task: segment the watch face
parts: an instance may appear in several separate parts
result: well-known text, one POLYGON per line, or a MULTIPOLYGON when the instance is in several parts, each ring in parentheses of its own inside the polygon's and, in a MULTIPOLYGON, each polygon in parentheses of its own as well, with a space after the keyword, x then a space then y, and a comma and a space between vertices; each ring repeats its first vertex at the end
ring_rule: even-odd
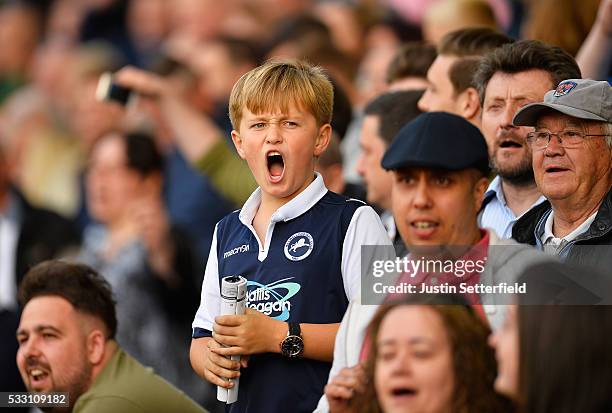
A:
POLYGON ((303 348, 303 341, 301 337, 293 335, 290 335, 285 338, 282 343, 282 352, 285 356, 292 357, 296 357, 302 352, 303 348))

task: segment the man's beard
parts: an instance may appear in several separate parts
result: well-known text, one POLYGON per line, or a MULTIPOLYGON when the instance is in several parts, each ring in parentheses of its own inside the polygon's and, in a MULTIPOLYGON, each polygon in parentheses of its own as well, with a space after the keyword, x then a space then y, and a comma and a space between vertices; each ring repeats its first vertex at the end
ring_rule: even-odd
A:
POLYGON ((519 164, 511 167, 499 167, 493 157, 492 162, 492 169, 495 174, 499 175, 502 179, 515 186, 530 186, 535 182, 531 159, 522 159, 519 164))
POLYGON ((91 374, 92 368, 90 364, 85 361, 77 371, 76 375, 66 387, 62 386, 59 388, 55 388, 50 391, 55 392, 67 392, 69 400, 69 407, 51 407, 41 408, 39 409, 45 413, 68 413, 72 412, 79 397, 89 390, 91 383, 91 374))
MULTIPOLYGON (((514 186, 521 186, 523 187, 533 185, 535 181, 532 163, 531 153, 527 150, 526 150, 524 155, 520 160, 518 164, 512 165, 499 165, 497 161, 497 153, 499 148, 498 143, 504 139, 502 138, 498 138, 495 144, 496 146, 493 154, 491 157, 491 167, 494 173, 500 176, 504 180, 514 186)), ((515 134, 509 131, 508 137, 516 142, 525 142, 525 140, 520 138, 515 134)), ((524 151, 529 148, 523 143, 524 151)))

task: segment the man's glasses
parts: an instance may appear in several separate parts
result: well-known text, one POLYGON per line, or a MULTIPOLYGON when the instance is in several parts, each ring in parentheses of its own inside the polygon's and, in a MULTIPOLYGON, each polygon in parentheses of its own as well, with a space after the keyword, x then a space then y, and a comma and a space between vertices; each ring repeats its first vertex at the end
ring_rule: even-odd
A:
POLYGON ((547 148, 553 135, 556 136, 559 143, 563 148, 575 148, 581 146, 587 137, 607 137, 610 135, 602 134, 585 134, 581 132, 568 130, 557 133, 553 133, 545 131, 537 131, 528 133, 527 137, 527 141, 533 149, 539 150, 547 148))

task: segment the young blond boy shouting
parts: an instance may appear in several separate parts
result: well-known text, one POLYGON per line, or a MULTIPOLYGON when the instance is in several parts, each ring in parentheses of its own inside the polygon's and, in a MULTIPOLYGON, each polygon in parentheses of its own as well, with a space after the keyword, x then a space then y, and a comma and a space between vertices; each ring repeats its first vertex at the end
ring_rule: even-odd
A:
POLYGON ((230 412, 310 412, 314 409, 326 383, 331 365, 335 335, 349 301, 359 295, 361 244, 391 245, 375 210, 361 202, 343 197, 327 190, 320 175, 314 172, 316 158, 326 149, 330 138, 333 94, 333 87, 321 69, 298 61, 270 61, 244 75, 233 88, 229 106, 233 129, 232 138, 239 155, 246 160, 259 186, 240 210, 228 215, 217 224, 205 272, 200 305, 193 323, 193 337, 190 355, 192 366, 201 377, 216 385, 230 387, 234 384, 223 379, 240 377, 238 401, 229 406, 230 412), (239 274, 248 280, 248 311, 244 316, 219 316, 221 278, 239 274), (240 363, 223 357, 229 355, 249 356, 240 363))

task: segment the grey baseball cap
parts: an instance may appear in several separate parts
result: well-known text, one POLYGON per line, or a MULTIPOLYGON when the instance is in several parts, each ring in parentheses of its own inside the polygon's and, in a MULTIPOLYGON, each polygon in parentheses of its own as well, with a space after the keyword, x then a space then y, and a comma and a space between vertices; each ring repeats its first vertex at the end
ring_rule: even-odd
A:
POLYGON ((513 124, 519 126, 535 126, 538 119, 543 113, 548 112, 552 109, 563 114, 577 118, 605 122, 612 122, 612 88, 607 81, 598 81, 587 79, 569 79, 560 82, 556 89, 548 91, 544 97, 544 102, 528 104, 518 111, 513 119, 513 124))

